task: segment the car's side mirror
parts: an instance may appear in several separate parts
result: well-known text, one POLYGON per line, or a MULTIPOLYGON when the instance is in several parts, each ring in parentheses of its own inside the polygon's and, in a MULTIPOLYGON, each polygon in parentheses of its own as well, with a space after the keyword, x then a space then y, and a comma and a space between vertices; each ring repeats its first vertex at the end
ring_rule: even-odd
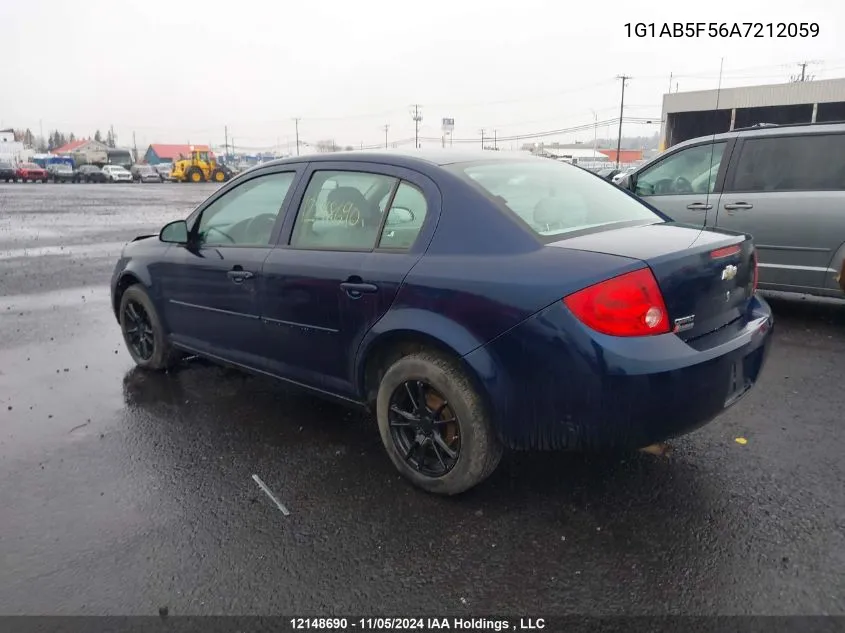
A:
POLYGON ((167 243, 183 244, 187 244, 189 240, 189 235, 187 223, 185 220, 177 220, 164 226, 161 230, 159 236, 160 241, 167 243))

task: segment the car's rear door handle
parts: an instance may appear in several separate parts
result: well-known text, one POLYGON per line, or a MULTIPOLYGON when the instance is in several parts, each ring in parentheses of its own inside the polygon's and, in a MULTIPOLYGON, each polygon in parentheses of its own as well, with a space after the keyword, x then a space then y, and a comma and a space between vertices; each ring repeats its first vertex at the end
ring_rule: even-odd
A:
POLYGON ((727 203, 724 205, 724 209, 729 211, 733 210, 752 209, 753 205, 748 203, 742 202, 735 203, 727 203))
POLYGON ((687 210, 702 210, 706 211, 712 209, 712 205, 710 204, 699 202, 692 203, 686 206, 687 210))
POLYGON ((234 268, 227 272, 227 276, 235 283, 242 283, 244 280, 254 278, 254 273, 244 270, 240 268, 234 268))
POLYGON ((340 284, 340 288, 344 291, 352 298, 358 298, 365 293, 374 293, 378 291, 378 287, 374 284, 362 282, 355 282, 345 281, 340 284))

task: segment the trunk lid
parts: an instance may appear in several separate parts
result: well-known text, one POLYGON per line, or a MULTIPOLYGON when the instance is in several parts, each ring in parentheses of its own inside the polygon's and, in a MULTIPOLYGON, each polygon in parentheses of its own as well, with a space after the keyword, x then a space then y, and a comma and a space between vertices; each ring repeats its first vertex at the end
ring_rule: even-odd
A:
POLYGON ((641 260, 650 267, 660 287, 674 332, 684 340, 690 340, 714 331, 734 321, 747 318, 747 307, 752 295, 755 270, 753 239, 748 235, 671 223, 662 223, 608 230, 561 240, 550 245, 556 247, 618 255, 641 260))

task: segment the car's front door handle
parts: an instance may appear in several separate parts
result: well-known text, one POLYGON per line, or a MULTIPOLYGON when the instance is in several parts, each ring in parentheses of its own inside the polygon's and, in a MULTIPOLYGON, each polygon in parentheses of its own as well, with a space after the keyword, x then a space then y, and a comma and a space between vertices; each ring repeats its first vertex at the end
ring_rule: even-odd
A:
POLYGON ((227 272, 227 275, 233 282, 238 284, 243 282, 244 280, 254 278, 254 273, 240 269, 234 269, 227 272))
POLYGON ((702 210, 706 211, 712 209, 712 205, 710 204, 699 202, 692 203, 686 206, 687 210, 702 210))
POLYGON ((340 288, 348 294, 352 298, 358 298, 365 293, 374 293, 378 291, 378 286, 370 283, 360 282, 349 282, 348 281, 340 283, 340 288))
POLYGON ((742 202, 735 203, 727 203, 724 205, 724 209, 730 211, 735 210, 752 209, 753 205, 748 203, 742 202))

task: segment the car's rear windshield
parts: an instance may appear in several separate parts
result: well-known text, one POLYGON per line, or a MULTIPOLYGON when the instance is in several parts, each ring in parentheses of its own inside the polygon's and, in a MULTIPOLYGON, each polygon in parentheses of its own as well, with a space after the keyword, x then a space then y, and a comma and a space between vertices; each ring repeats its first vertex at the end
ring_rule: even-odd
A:
POLYGON ((611 228, 616 224, 636 222, 648 223, 663 222, 661 218, 647 207, 606 181, 584 170, 549 159, 501 161, 457 165, 458 170, 515 214, 540 236, 563 236, 575 232, 582 233, 591 229, 611 228))

